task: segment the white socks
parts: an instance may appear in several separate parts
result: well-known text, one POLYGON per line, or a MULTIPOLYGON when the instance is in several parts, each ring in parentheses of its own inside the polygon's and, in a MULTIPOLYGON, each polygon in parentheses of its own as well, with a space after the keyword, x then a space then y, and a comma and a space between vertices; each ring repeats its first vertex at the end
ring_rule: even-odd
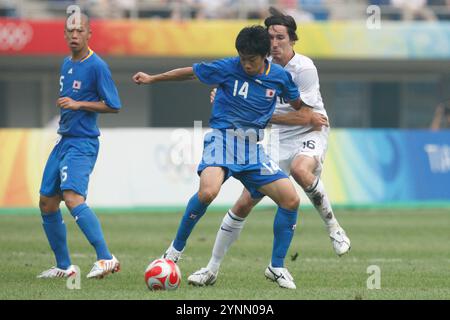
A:
POLYGON ((226 214, 218 231, 214 245, 211 258, 207 266, 208 269, 214 273, 218 272, 220 265, 226 253, 233 242, 237 240, 243 227, 245 223, 245 219, 236 216, 230 209, 226 214))
POLYGON ((329 232, 333 231, 334 229, 339 227, 339 224, 334 215, 327 193, 326 193, 322 182, 318 176, 313 184, 309 187, 304 190, 306 194, 318 212, 325 224, 329 232))

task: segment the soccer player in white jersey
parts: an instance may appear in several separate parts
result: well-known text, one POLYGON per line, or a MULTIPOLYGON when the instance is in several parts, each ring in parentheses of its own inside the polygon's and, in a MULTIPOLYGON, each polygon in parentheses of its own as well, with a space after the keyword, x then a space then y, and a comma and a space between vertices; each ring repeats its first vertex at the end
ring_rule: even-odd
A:
MULTIPOLYGON (((329 127, 322 126, 322 131, 314 131, 312 127, 299 125, 299 111, 295 111, 288 103, 280 99, 277 103, 275 112, 271 120, 272 124, 272 130, 278 130, 278 139, 271 139, 270 150, 270 155, 278 154, 280 168, 286 173, 291 175, 302 188, 313 204, 323 221, 331 240, 334 250, 339 257, 350 250, 350 241, 345 232, 336 219, 320 176, 327 147, 329 127)), ((295 42, 298 38, 296 32, 297 27, 295 21, 292 17, 283 14, 274 8, 270 8, 271 15, 264 21, 271 38, 271 55, 272 61, 284 67, 291 75, 298 87, 303 105, 310 108, 312 112, 316 112, 327 116, 321 96, 318 76, 316 67, 311 59, 295 52, 294 47, 295 42)), ((214 284, 217 278, 219 267, 229 247, 238 237, 251 210, 261 199, 253 199, 245 188, 242 194, 231 210, 227 212, 218 231, 211 258, 207 266, 197 271, 188 277, 188 283, 201 286, 214 284)), ((266 275, 269 279, 273 278, 266 275)))

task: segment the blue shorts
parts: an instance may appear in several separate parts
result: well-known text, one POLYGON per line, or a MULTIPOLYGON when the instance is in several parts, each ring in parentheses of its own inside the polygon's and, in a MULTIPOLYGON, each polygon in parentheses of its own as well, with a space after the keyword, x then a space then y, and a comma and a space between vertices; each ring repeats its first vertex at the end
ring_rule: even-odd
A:
POLYGON ((208 167, 222 167, 225 171, 225 177, 224 182, 232 176, 240 181, 250 193, 253 199, 259 199, 265 196, 257 190, 265 185, 277 180, 283 179, 288 177, 278 166, 277 164, 266 155, 262 145, 258 144, 250 146, 247 142, 241 146, 231 145, 226 143, 225 139, 219 143, 215 143, 219 138, 212 133, 206 135, 204 141, 204 146, 202 158, 197 170, 199 176, 202 171, 208 167), (217 152, 218 148, 222 149, 219 156, 217 152))
POLYGON ((44 196, 51 197, 57 195, 61 195, 64 190, 71 190, 86 198, 88 191, 89 176, 92 172, 96 162, 99 148, 99 143, 98 138, 90 138, 62 137, 52 151, 47 161, 44 171, 40 190, 40 194, 44 196))

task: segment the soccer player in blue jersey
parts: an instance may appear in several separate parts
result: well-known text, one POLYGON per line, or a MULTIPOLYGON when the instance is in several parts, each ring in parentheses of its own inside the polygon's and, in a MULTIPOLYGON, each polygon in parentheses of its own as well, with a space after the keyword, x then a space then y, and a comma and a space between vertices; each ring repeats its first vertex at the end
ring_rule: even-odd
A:
MULTIPOLYGON (((284 260, 291 242, 296 224, 299 198, 290 180, 265 153, 258 141, 262 139, 261 131, 266 127, 274 110, 277 96, 284 97, 296 110, 301 108, 298 89, 291 77, 282 67, 272 64, 267 60, 270 50, 270 40, 267 30, 260 26, 246 27, 240 32, 236 40, 236 48, 240 57, 223 59, 208 63, 195 64, 191 67, 176 69, 162 74, 150 75, 140 72, 132 76, 136 84, 150 84, 162 81, 198 79, 205 84, 218 86, 217 94, 213 106, 210 124, 213 131, 205 136, 203 156, 198 171, 200 178, 199 191, 190 199, 178 229, 176 236, 164 256, 176 262, 180 257, 193 228, 206 211, 209 204, 215 199, 223 183, 231 176, 239 180, 250 192, 252 198, 259 198, 266 195, 276 202, 278 207, 274 223, 274 238, 271 262, 264 274, 282 287, 296 289, 293 278, 284 266, 284 260)), ((319 117, 314 126, 327 125, 327 119, 319 117)), ((311 118, 305 117, 305 123, 311 123, 311 118)), ((239 220, 238 216, 231 216, 231 219, 239 220)))
POLYGON ((97 259, 87 278, 101 278, 110 273, 119 271, 120 267, 119 261, 110 252, 105 241, 99 221, 94 213, 85 202, 87 197, 89 177, 94 167, 98 155, 100 134, 97 124, 98 113, 117 113, 121 107, 120 99, 109 69, 106 63, 88 47, 88 42, 91 36, 91 31, 88 17, 82 13, 76 20, 67 19, 65 30, 65 39, 71 51, 71 56, 64 59, 61 69, 59 98, 57 102, 61 115, 58 132, 60 139, 51 153, 44 170, 40 191, 40 197, 39 206, 41 211, 44 230, 56 259, 56 266, 41 273, 37 278, 47 278, 68 277, 76 273, 76 268, 72 265, 66 239, 66 228, 60 210, 60 202, 64 201, 71 214, 90 243, 95 248, 97 259))
MULTIPOLYGON (((326 191, 320 178, 327 147, 329 127, 323 127, 321 131, 315 130, 310 126, 297 125, 297 114, 307 111, 326 115, 326 111, 321 97, 319 79, 315 65, 311 59, 294 51, 294 46, 298 37, 296 33, 297 26, 293 17, 284 14, 272 7, 268 10, 271 14, 264 22, 271 38, 271 61, 282 66, 289 72, 300 90, 300 95, 305 107, 299 110, 293 110, 289 104, 279 99, 271 120, 272 126, 268 141, 272 140, 276 144, 270 144, 267 150, 279 152, 277 159, 280 167, 285 173, 291 175, 312 202, 324 223, 335 253, 340 256, 347 253, 350 249, 351 243, 344 230, 340 225, 333 211, 326 191), (270 138, 273 134, 277 135, 275 139, 270 138)), ((242 219, 238 221, 230 219, 230 214, 226 213, 218 230, 211 257, 207 265, 191 274, 187 279, 189 284, 199 286, 212 285, 216 282, 221 264, 227 252, 231 246, 238 238, 245 224, 245 219, 260 200, 252 199, 248 191, 244 190, 238 200, 228 212, 237 216, 242 219)), ((210 92, 212 101, 214 100, 215 90, 210 92)))

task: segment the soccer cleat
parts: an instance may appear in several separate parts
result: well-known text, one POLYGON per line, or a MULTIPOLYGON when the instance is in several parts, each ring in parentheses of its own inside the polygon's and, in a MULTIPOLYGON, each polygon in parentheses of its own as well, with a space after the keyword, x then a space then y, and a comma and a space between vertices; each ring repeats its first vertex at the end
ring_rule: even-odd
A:
POLYGON ((107 275, 111 273, 115 273, 120 271, 120 263, 114 255, 112 255, 112 259, 108 260, 105 259, 96 261, 93 266, 93 267, 89 273, 88 272, 87 278, 94 278, 101 279, 107 275))
POLYGON ((216 282, 217 278, 217 273, 214 273, 207 268, 201 268, 201 269, 195 272, 188 277, 188 284, 191 284, 195 286, 203 286, 212 285, 216 282))
POLYGON ((167 259, 171 260, 176 263, 181 259, 181 254, 182 256, 183 250, 179 251, 173 247, 173 241, 161 258, 167 259))
POLYGON ((330 239, 331 239, 334 250, 338 256, 341 256, 345 254, 350 251, 351 247, 351 243, 344 230, 340 227, 331 232, 330 235, 330 239))
POLYGON ((275 268, 270 265, 266 268, 265 273, 265 277, 270 280, 277 282, 280 287, 290 289, 296 289, 296 284, 295 286, 294 280, 292 276, 286 268, 275 268))
POLYGON ((37 278, 67 278, 72 276, 76 274, 76 270, 74 265, 70 265, 66 270, 55 267, 53 267, 49 269, 44 271, 39 275, 38 274, 37 278))

